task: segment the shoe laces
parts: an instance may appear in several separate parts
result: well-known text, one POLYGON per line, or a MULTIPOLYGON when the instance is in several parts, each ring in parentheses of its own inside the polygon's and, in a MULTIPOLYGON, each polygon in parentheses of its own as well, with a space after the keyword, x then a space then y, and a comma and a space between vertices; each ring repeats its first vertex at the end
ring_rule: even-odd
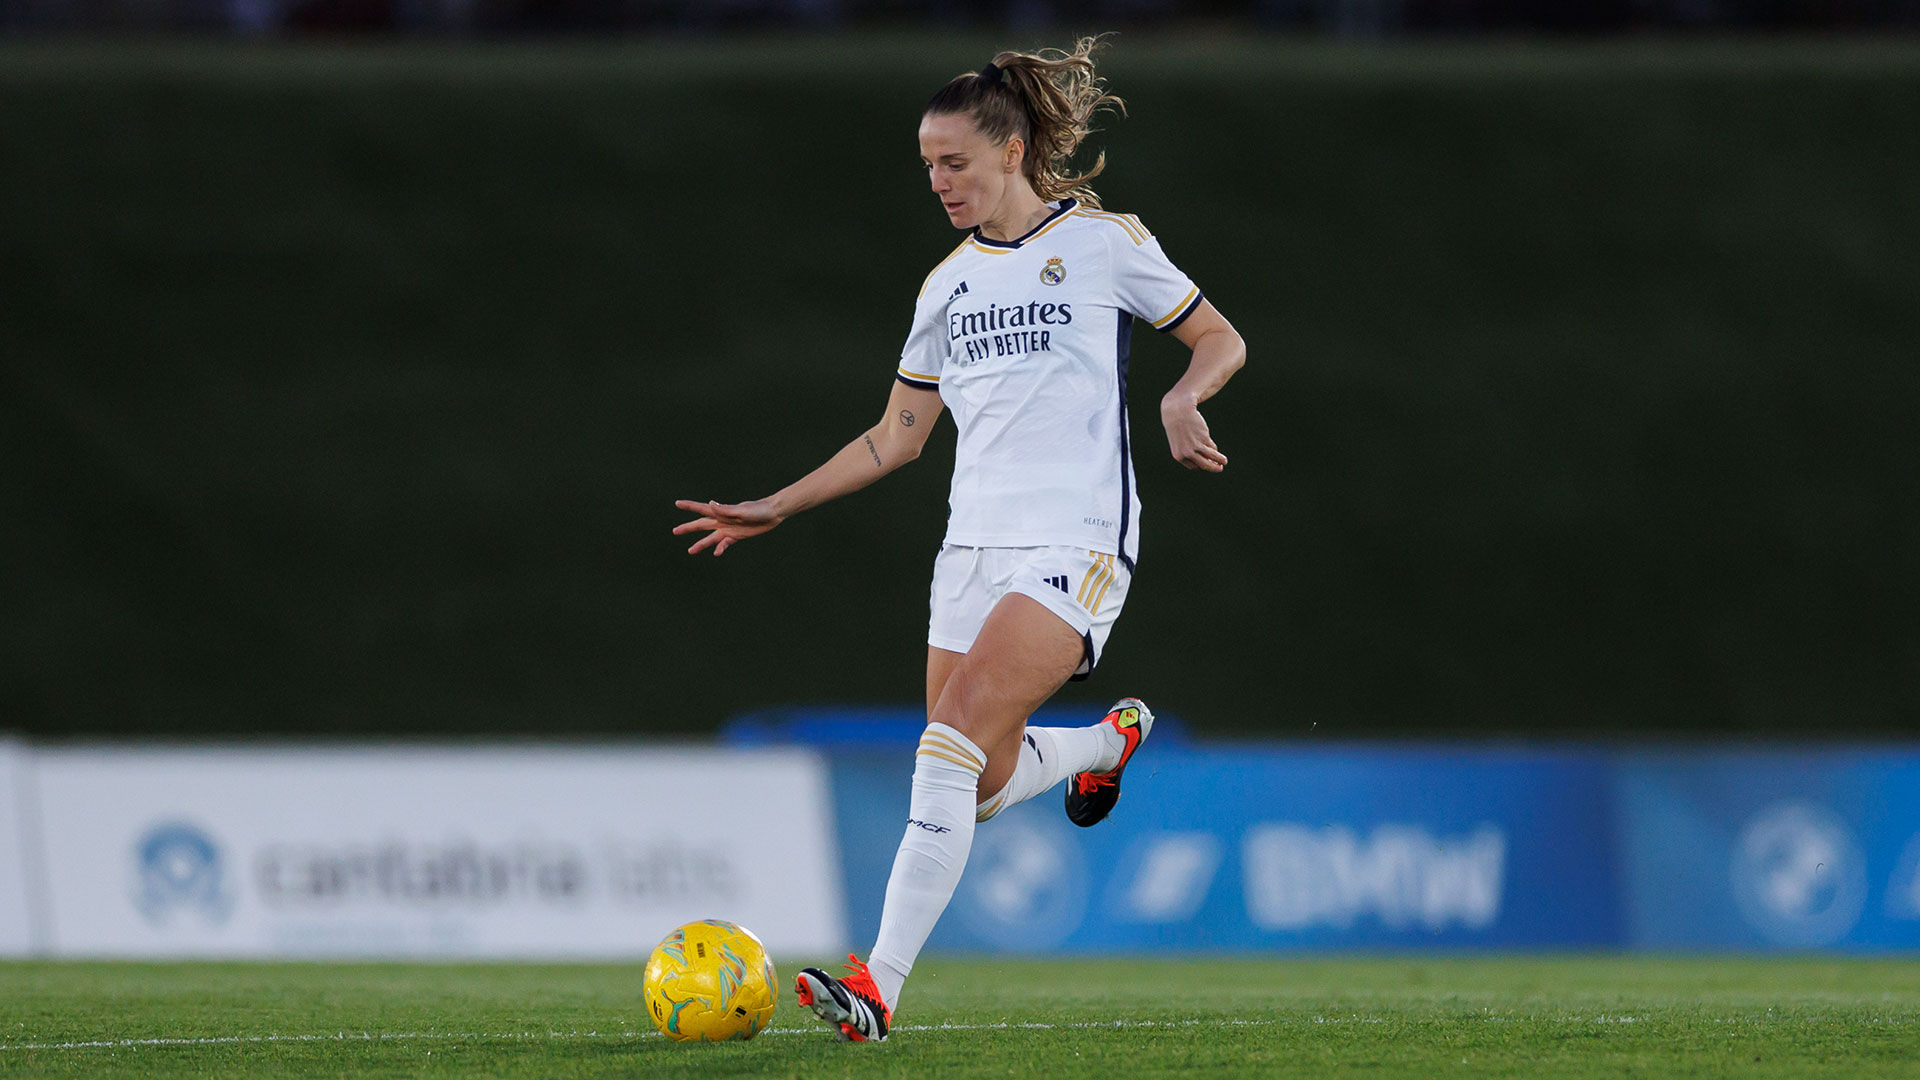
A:
POLYGON ((1114 786, 1115 782, 1115 773, 1081 773, 1076 775, 1076 782, 1078 793, 1083 796, 1089 795, 1102 788, 1114 786))
POLYGON ((845 966, 851 974, 841 977, 839 981, 852 992, 866 999, 869 1005, 890 1017, 890 1010, 885 1005, 884 1000, 871 976, 867 965, 859 960, 854 954, 848 954, 849 963, 845 966))

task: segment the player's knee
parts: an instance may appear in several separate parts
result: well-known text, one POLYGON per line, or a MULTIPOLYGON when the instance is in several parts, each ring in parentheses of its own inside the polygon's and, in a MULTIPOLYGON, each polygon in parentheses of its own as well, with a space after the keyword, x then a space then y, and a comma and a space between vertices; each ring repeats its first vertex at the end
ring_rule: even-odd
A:
POLYGON ((1026 717, 1007 708, 1006 703, 993 695, 990 688, 963 667, 950 678, 930 718, 930 725, 941 724, 965 737, 980 753, 983 765, 976 783, 976 799, 984 801, 1003 787, 1018 759, 1019 735, 1024 728, 1026 717))
POLYGON ((954 673, 947 681, 940 698, 929 715, 929 724, 943 724, 964 735, 978 746, 987 743, 985 707, 971 674, 963 669, 954 673))

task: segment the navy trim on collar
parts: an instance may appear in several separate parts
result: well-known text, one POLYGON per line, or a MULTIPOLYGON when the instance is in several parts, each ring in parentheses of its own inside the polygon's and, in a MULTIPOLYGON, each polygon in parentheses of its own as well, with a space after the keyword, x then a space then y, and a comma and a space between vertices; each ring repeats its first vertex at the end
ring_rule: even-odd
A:
POLYGON ((984 246, 1009 250, 1019 249, 1027 240, 1062 216, 1072 211, 1077 205, 1077 199, 1069 197, 1062 200, 1059 207, 1041 222, 1017 239, 1010 241, 1002 241, 986 238, 978 225, 972 232, 972 237, 975 242, 984 246))

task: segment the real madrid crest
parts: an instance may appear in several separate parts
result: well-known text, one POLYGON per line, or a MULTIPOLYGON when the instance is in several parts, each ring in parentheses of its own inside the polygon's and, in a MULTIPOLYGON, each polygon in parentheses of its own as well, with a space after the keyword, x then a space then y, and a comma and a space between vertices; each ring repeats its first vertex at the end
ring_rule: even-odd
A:
POLYGON ((1039 275, 1042 282, 1049 286, 1056 286, 1064 282, 1066 275, 1066 269, 1062 259, 1058 257, 1049 258, 1041 270, 1039 275))

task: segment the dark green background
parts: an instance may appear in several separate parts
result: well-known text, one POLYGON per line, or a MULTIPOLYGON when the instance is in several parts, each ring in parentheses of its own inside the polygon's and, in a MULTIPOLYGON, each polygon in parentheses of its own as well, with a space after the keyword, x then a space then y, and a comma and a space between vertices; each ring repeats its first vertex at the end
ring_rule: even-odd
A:
MULTIPOLYGON (((673 497, 757 497, 801 474, 879 416, 919 280, 956 240, 925 188, 912 138, 920 104, 945 76, 981 64, 1003 39, 879 38, 456 48, 4 45, 0 60, 0 726, 37 735, 612 735, 705 730, 736 711, 791 702, 915 702, 920 694, 927 577, 943 527, 950 430, 908 471, 715 560, 684 557, 673 497)), ((1920 727, 1920 304, 1920 47, 1819 44, 1429 47, 1382 51, 1131 36, 1111 52, 1110 73, 1134 114, 1108 126, 1107 206, 1141 215, 1250 342, 1250 365, 1206 411, 1233 464, 1223 477, 1185 473, 1166 457, 1153 406, 1185 362, 1172 340, 1136 334, 1134 418, 1146 515, 1141 571, 1101 673, 1071 700, 1139 693, 1206 732, 1312 737, 1400 734, 1910 734, 1920 727)))

